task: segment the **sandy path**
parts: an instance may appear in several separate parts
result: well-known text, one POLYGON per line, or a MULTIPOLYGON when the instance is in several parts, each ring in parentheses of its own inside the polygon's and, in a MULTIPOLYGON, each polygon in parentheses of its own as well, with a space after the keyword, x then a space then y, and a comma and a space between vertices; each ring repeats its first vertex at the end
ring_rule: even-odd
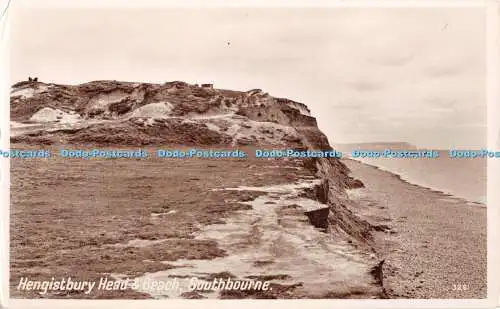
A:
MULTIPOLYGON (((373 278, 370 272, 372 265, 376 263, 375 255, 369 255, 358 251, 343 241, 338 241, 334 235, 322 232, 311 225, 302 211, 328 208, 328 206, 313 200, 297 197, 303 188, 311 188, 318 180, 303 180, 299 183, 258 187, 225 188, 221 190, 261 191, 269 193, 245 203, 252 206, 251 210, 239 211, 237 215, 228 219, 225 224, 217 224, 206 226, 195 238, 206 240, 216 240, 219 246, 227 252, 227 256, 210 260, 179 260, 169 263, 178 267, 169 270, 146 274, 138 278, 141 287, 149 281, 163 281, 167 287, 175 277, 180 287, 161 291, 142 289, 138 290, 151 294, 154 298, 179 298, 184 292, 188 292, 191 279, 195 277, 200 281, 211 282, 202 278, 207 275, 228 272, 240 280, 256 276, 274 275, 284 277, 271 280, 276 283, 288 285, 300 285, 287 297, 334 298, 348 298, 355 297, 376 298, 381 289, 373 283, 373 278)), ((204 297, 215 298, 219 297, 219 291, 202 292, 204 297)))
POLYGON ((368 219, 380 223, 386 224, 393 230, 379 233, 380 249, 386 258, 386 262, 384 283, 389 295, 396 298, 406 297, 417 298, 486 298, 486 255, 487 251, 486 238, 486 207, 472 206, 467 201, 404 182, 395 175, 352 160, 343 160, 352 171, 352 176, 362 180, 365 184, 366 188, 351 191, 350 195, 358 201, 368 219), (383 222, 383 216, 388 216, 388 221, 383 222))

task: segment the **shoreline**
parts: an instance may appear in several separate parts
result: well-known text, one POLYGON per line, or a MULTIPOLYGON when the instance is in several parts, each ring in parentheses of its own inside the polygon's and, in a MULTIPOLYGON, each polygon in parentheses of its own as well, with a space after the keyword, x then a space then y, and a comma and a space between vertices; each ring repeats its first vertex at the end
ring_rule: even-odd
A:
POLYGON ((355 159, 345 157, 340 160, 344 162, 353 161, 365 165, 372 167, 383 172, 389 173, 403 182, 412 185, 440 194, 447 198, 455 199, 468 204, 468 206, 475 207, 482 207, 487 208, 487 201, 481 202, 465 198, 457 195, 452 192, 444 191, 444 189, 440 189, 425 185, 414 182, 410 179, 405 178, 404 176, 398 173, 382 167, 355 159))
POLYGON ((371 165, 354 160, 343 160, 351 171, 351 176, 362 181, 366 187, 348 190, 348 194, 353 203, 353 211, 374 226, 374 240, 375 250, 385 262, 383 268, 383 284, 389 298, 421 298, 425 299, 440 298, 486 298, 486 207, 473 207, 467 200, 411 183, 403 179, 398 175, 371 165), (466 286, 465 290, 458 290, 457 286, 466 286))

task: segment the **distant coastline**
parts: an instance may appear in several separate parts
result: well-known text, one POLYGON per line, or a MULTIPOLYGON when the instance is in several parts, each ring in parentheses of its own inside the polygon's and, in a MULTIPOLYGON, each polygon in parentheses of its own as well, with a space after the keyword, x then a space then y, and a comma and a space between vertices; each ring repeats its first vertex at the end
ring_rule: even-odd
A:
POLYGON ((354 149, 374 149, 379 150, 388 148, 395 149, 409 149, 407 150, 420 149, 415 146, 407 143, 363 143, 359 144, 339 144, 335 145, 336 149, 344 152, 343 156, 344 160, 352 160, 375 167, 378 169, 392 173, 404 181, 455 198, 463 200, 472 205, 481 206, 486 206, 486 159, 474 158, 476 159, 453 159, 443 154, 447 150, 440 150, 441 156, 435 159, 408 159, 354 158, 350 157, 350 152, 354 149))
POLYGON ((421 183, 417 183, 410 179, 408 179, 402 175, 382 167, 355 159, 345 157, 340 160, 348 160, 358 162, 365 165, 372 167, 378 170, 392 174, 395 177, 399 179, 403 182, 426 189, 433 192, 442 194, 444 198, 449 198, 458 200, 466 203, 471 206, 475 206, 486 207, 486 195, 483 200, 474 200, 460 196, 456 193, 447 191, 446 189, 440 189, 427 185, 421 183))

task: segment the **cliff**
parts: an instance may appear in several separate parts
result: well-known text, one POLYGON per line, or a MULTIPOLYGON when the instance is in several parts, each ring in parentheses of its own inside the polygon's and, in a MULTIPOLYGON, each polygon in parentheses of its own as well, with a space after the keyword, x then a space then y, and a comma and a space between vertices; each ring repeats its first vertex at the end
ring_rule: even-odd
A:
POLYGON ((18 122, 45 124, 44 130, 36 136, 33 134, 18 138, 25 142, 42 143, 68 142, 75 143, 149 145, 163 143, 177 143, 197 145, 246 145, 250 144, 271 145, 289 145, 300 141, 297 132, 290 126, 316 126, 315 119, 303 113, 298 104, 288 100, 276 99, 264 93, 252 91, 242 92, 215 89, 179 82, 159 84, 130 83, 111 81, 97 81, 74 86, 48 84, 37 82, 22 82, 14 85, 11 95, 11 120, 18 122))
MULTIPOLYGON (((172 144, 219 146, 239 146, 243 145, 270 146, 322 150, 332 149, 325 135, 318 129, 316 121, 305 104, 282 98, 275 98, 259 89, 244 92, 203 87, 178 81, 157 84, 111 81, 95 81, 78 85, 62 85, 39 82, 22 82, 12 85, 11 102, 12 141, 33 144, 56 144, 68 143, 94 145, 139 145, 172 144)), ((359 237, 366 238, 367 227, 359 221, 360 229, 355 228, 351 221, 357 221, 353 216, 348 216, 340 206, 345 198, 344 189, 360 184, 348 176, 349 170, 336 158, 317 158, 312 165, 325 180, 329 195, 328 200, 339 213, 330 220, 333 225, 359 237)))
MULTIPOLYGON (((325 135, 318 129, 317 124, 306 105, 287 99, 274 97, 257 88, 246 92, 201 87, 178 81, 159 84, 106 81, 95 81, 78 85, 62 85, 39 82, 21 82, 13 85, 11 93, 11 142, 16 144, 39 145, 60 145, 71 144, 87 146, 140 146, 179 145, 203 147, 264 147, 327 150, 332 149, 325 135)), ((364 185, 350 176, 348 168, 337 158, 309 158, 301 160, 299 169, 306 169, 313 173, 317 181, 308 187, 302 187, 289 191, 308 201, 301 206, 311 225, 325 232, 355 244, 359 251, 357 263, 365 265, 371 271, 380 262, 366 257, 374 251, 371 247, 371 225, 362 219, 351 209, 346 190, 364 185)), ((364 290, 361 294, 383 297, 383 290, 377 279, 378 275, 366 285, 375 287, 364 290)), ((345 296, 352 292, 346 291, 345 296)))

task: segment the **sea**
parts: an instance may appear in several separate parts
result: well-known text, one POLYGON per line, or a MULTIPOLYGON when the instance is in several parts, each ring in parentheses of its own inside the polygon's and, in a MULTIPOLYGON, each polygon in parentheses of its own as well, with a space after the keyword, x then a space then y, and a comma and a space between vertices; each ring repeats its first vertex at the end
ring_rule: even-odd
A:
MULTIPOLYGON (((369 164, 398 175, 404 180, 410 183, 445 193, 472 202, 486 205, 487 187, 487 159, 483 158, 451 158, 449 155, 449 150, 444 150, 432 149, 439 152, 439 157, 435 158, 351 158, 366 164, 369 164)), ((406 143, 364 143, 362 144, 338 144, 334 146, 335 149, 343 152, 343 157, 350 158, 352 150, 358 149, 369 150, 383 150, 387 149, 396 150, 413 150, 418 149, 414 146, 406 143)))

